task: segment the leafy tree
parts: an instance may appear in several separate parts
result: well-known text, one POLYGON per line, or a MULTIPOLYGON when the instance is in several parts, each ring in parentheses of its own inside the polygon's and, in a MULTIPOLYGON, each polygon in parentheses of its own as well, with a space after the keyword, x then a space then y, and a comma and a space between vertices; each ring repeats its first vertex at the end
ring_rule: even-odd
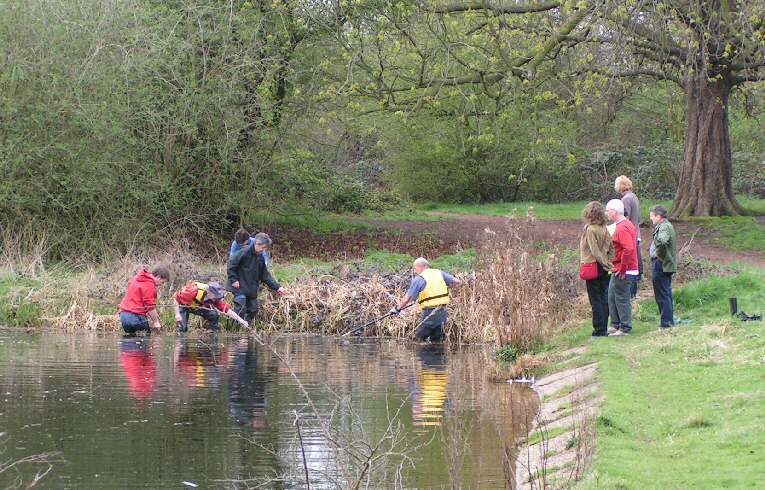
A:
POLYGON ((686 95, 687 127, 684 156, 672 214, 697 216, 738 214, 744 211, 733 196, 731 148, 728 123, 730 93, 745 82, 765 80, 765 2, 728 0, 637 0, 565 1, 455 0, 427 3, 374 1, 342 3, 349 28, 336 33, 345 50, 352 79, 348 94, 379 100, 379 109, 412 114, 425 107, 448 110, 459 97, 475 103, 471 112, 481 111, 480 102, 493 101, 497 110, 520 89, 536 94, 553 77, 559 84, 549 99, 562 99, 575 108, 601 98, 604 91, 615 86, 626 86, 643 77, 677 83, 686 95))

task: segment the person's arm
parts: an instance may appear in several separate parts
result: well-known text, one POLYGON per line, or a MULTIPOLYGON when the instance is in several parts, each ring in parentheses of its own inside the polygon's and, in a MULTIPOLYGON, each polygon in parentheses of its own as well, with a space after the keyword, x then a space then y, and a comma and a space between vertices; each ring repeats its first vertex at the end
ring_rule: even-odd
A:
POLYGON ((397 313, 399 312, 411 303, 412 303, 413 299, 410 297, 408 293, 404 295, 404 296, 398 303, 396 307, 395 306, 393 310, 390 311, 393 312, 397 313))
POLYGON ((248 327, 249 323, 245 320, 240 317, 230 306, 221 299, 214 303, 215 308, 226 316, 239 323, 244 327, 248 327))
POLYGON ((157 291, 156 287, 140 286, 139 288, 142 304, 150 324, 150 328, 154 330, 161 330, 162 326, 156 309, 157 297, 157 291))
POLYGON ((265 264, 265 260, 261 255, 260 259, 263 260, 263 268, 261 272, 261 281, 267 285, 271 289, 277 292, 278 294, 284 296, 285 292, 284 288, 272 277, 268 268, 265 264))
POLYGON ((664 225, 664 223, 662 223, 657 227, 657 231, 654 238, 654 241, 658 247, 659 246, 666 247, 669 243, 671 239, 671 235, 669 229, 669 227, 664 225))
POLYGON ((620 265, 619 269, 616 268, 616 266, 612 266, 611 272, 617 275, 618 277, 623 278, 626 271, 624 264, 624 255, 625 257, 624 246, 623 233, 621 229, 617 227, 612 237, 612 242, 614 245, 614 263, 618 261, 620 265), (619 247, 615 247, 618 243, 619 247))
POLYGON ((608 259, 603 254, 599 246, 599 241, 596 233, 596 229, 588 226, 585 232, 585 245, 589 248, 590 252, 598 263, 602 265, 607 267, 609 263, 608 259))
POLYGON ((197 292, 196 290, 191 291, 188 285, 176 292, 173 298, 176 322, 182 321, 181 312, 181 307, 185 306, 191 303, 195 297, 197 292))
POLYGON ((624 259, 626 257, 630 257, 635 253, 636 247, 636 240, 634 240, 632 235, 628 233, 621 233, 620 236, 620 243, 622 247, 622 260, 620 264, 620 270, 617 275, 623 280, 629 267, 624 259))
POLYGON ((448 273, 442 271, 442 276, 446 284, 450 287, 454 287, 458 286, 462 283, 459 279, 452 275, 448 273))
POLYGON ((231 257, 228 262, 227 271, 227 277, 228 281, 232 288, 236 289, 240 288, 238 269, 239 264, 243 256, 249 249, 249 247, 240 251, 231 257))
POLYGON ((175 319, 177 323, 178 322, 182 321, 182 318, 180 310, 180 305, 176 296, 175 295, 173 299, 175 315, 175 319))
POLYGON ((411 303, 415 301, 419 294, 426 286, 425 280, 421 276, 417 276, 413 279, 408 291, 390 311, 391 314, 398 314, 400 311, 411 303))
POLYGON ((157 309, 153 307, 153 309, 147 312, 147 318, 149 319, 150 325, 153 330, 160 331, 162 327, 158 313, 157 309))

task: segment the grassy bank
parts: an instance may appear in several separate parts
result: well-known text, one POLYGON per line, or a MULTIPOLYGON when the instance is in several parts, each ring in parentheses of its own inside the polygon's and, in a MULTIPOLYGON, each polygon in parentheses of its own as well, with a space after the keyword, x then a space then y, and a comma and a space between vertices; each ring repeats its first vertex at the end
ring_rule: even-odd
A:
POLYGON ((761 313, 765 300, 765 274, 761 271, 745 270, 735 275, 709 278, 689 283, 676 292, 676 316, 681 317, 681 324, 670 332, 656 332, 658 321, 655 302, 644 300, 637 309, 634 333, 628 337, 588 340, 588 361, 599 362, 599 378, 605 397, 597 423, 597 451, 590 474, 579 484, 588 489, 667 488, 716 488, 751 487, 765 480, 765 466, 761 465, 765 447, 765 412, 761 409, 765 403, 765 329, 762 322, 741 322, 728 314, 728 296, 737 296, 740 307, 749 313, 761 313))

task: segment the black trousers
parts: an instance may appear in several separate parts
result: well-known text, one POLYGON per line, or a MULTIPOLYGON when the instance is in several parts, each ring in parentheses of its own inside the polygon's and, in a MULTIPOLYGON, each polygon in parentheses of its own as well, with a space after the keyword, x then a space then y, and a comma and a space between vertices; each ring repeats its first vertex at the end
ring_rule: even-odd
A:
POLYGON ((249 323, 252 322, 258 311, 259 307, 257 297, 250 297, 243 295, 237 295, 234 299, 234 310, 238 315, 249 323))
POLYGON ((419 341, 423 341, 427 340, 434 341, 439 341, 443 340, 445 336, 443 330, 443 326, 447 319, 447 313, 445 308, 443 306, 435 308, 427 308, 423 309, 419 324, 415 332, 415 338, 419 341))
POLYGON ((186 332, 188 329, 189 314, 193 314, 201 317, 207 321, 207 329, 212 330, 218 330, 219 317, 219 313, 216 311, 208 309, 203 309, 199 308, 197 309, 181 308, 180 311, 182 320, 177 325, 179 332, 186 332))
POLYGON ((586 285, 589 301, 591 305, 592 311, 593 336, 603 336, 607 335, 607 331, 609 315, 608 296, 608 291, 610 276, 598 262, 598 278, 586 281, 586 285))

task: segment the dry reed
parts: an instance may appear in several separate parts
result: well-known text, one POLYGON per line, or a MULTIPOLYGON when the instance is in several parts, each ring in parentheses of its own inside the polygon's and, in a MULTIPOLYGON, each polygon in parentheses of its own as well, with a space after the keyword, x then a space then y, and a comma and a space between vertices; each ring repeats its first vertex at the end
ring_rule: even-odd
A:
MULTIPOLYGON (((555 254, 537 252, 510 229, 508 233, 493 236, 480 251, 481 259, 475 273, 459 275, 463 285, 453 290, 450 317, 445 329, 448 339, 455 343, 493 342, 499 345, 513 344, 523 353, 552 335, 570 310, 577 295, 574 272, 565 267, 555 254)), ((119 257, 100 267, 81 266, 75 274, 46 275, 31 299, 41 305, 45 322, 60 329, 119 330, 117 307, 128 281, 140 268, 162 263, 170 268, 174 280, 160 291, 161 314, 171 326, 172 293, 190 279, 225 281, 225 258, 221 257, 216 264, 192 254, 190 245, 181 243, 172 251, 141 255, 135 254, 119 257)), ((411 279, 411 273, 392 273, 363 269, 356 263, 340 263, 332 271, 318 275, 308 268, 298 279, 287 285, 290 294, 282 298, 261 292, 261 310, 254 326, 257 330, 304 333, 341 334, 387 313, 405 291, 411 279)), ((410 308, 401 314, 372 325, 366 330, 365 335, 411 337, 419 318, 415 308, 410 308)))

